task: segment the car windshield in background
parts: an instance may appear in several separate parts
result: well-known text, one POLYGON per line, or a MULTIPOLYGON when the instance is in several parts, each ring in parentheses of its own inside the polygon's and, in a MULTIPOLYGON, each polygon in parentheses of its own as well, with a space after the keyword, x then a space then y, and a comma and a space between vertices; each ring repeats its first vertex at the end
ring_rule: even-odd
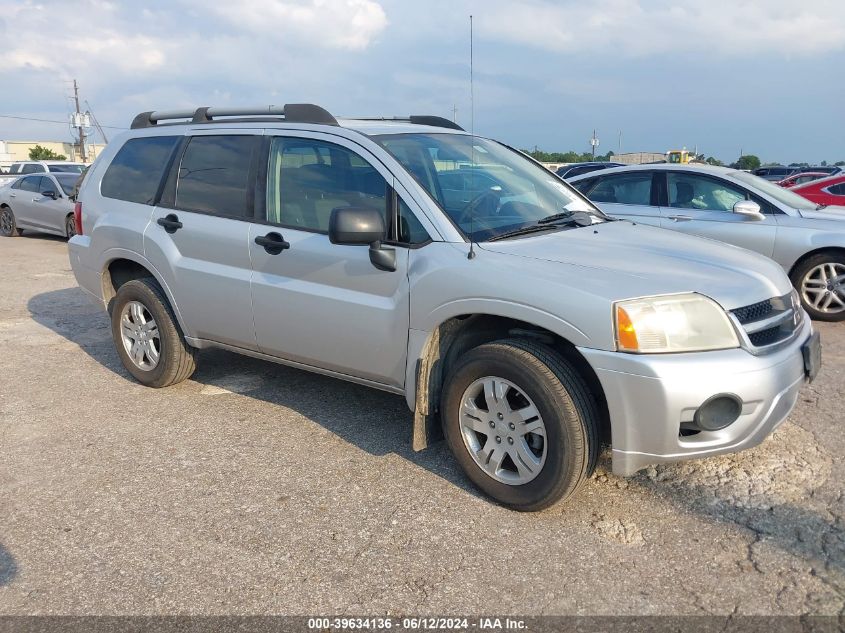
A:
POLYGON ((817 204, 772 182, 760 177, 747 172, 735 171, 731 175, 738 180, 752 187, 776 200, 781 203, 795 209, 802 210, 814 210, 818 208, 817 204))
POLYGON ((589 214, 594 222, 604 221, 607 217, 577 194, 552 173, 517 152, 490 140, 466 135, 433 133, 382 135, 373 137, 399 161, 472 241, 483 241, 528 227, 553 227, 539 222, 562 213, 561 222, 571 213, 581 212, 589 214))
POLYGON ((57 174, 55 177, 65 194, 69 196, 73 192, 75 184, 79 179, 81 175, 74 173, 57 174))
POLYGON ((49 165, 48 168, 50 172, 57 173, 74 173, 78 174, 82 173, 83 167, 82 165, 49 165))

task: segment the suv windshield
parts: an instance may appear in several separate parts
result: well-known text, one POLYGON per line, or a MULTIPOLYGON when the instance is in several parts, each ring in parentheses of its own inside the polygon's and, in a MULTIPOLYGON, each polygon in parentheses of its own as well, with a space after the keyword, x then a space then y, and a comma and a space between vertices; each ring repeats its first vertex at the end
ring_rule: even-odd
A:
POLYGON ((471 240, 484 241, 529 227, 553 227, 553 223, 543 224, 541 220, 565 220, 570 213, 583 212, 590 215, 593 223, 604 221, 606 217, 555 175, 514 150, 487 139, 467 135, 435 134, 403 134, 374 136, 375 140, 395 157, 471 240))
POLYGON ((739 171, 734 171, 731 175, 736 179, 750 186, 776 200, 780 203, 794 209, 803 210, 813 210, 817 209, 819 205, 799 195, 772 182, 750 173, 739 171))

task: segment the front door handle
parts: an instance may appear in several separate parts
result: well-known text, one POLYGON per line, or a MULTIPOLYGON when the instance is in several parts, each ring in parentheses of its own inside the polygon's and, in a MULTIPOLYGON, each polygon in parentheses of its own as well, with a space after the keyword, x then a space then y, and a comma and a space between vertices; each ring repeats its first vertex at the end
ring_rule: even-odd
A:
POLYGON ((692 217, 684 215, 670 215, 672 216, 668 216, 668 218, 676 222, 685 221, 689 221, 693 219, 692 217))
POLYGON ((263 236, 256 237, 254 241, 258 245, 263 247, 268 254, 277 255, 281 253, 282 251, 290 248, 290 244, 286 241, 279 232, 271 232, 263 236))
POLYGON ((183 227, 183 225, 179 220, 177 215, 171 213, 164 217, 157 220, 157 224, 163 227, 167 233, 172 234, 183 227))

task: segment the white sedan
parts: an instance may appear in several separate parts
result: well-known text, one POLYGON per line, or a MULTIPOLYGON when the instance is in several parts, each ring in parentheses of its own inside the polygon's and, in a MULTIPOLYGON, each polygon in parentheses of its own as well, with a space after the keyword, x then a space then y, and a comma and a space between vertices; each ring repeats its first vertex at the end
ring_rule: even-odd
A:
POLYGON ((76 173, 44 173, 24 176, 0 188, 0 236, 9 237, 18 235, 24 230, 29 230, 58 235, 70 238, 75 234, 74 212, 74 203, 70 198, 80 174, 76 173))

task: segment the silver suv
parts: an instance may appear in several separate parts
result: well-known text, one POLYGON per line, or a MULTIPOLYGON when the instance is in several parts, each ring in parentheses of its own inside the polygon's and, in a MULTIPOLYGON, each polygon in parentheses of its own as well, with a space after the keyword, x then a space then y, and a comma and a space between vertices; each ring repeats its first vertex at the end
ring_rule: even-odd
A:
POLYGON ((198 349, 217 347, 334 376, 405 396, 413 417, 413 448, 420 450, 443 434, 470 479, 498 502, 519 510, 538 510, 571 495, 593 470, 602 443, 612 445, 613 472, 628 476, 647 465, 739 450, 760 443, 792 410, 803 382, 818 371, 821 346, 782 269, 768 258, 733 247, 608 217, 566 183, 523 154, 497 142, 466 133, 449 120, 424 116, 402 119, 338 120, 317 105, 297 104, 280 107, 143 113, 99 157, 83 183, 76 209, 79 234, 70 241, 70 258, 78 283, 109 311, 116 350, 128 371, 143 384, 161 388, 186 379, 194 372, 198 349))

